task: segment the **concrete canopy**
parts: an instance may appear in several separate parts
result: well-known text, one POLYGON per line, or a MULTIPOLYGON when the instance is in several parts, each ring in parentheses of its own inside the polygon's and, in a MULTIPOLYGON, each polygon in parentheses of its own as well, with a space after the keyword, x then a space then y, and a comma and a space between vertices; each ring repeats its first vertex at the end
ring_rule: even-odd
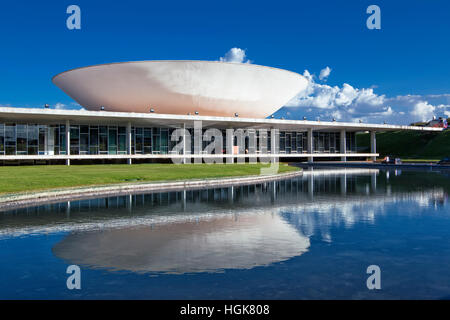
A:
POLYGON ((151 108, 156 113, 185 115, 189 113, 207 116, 225 116, 232 117, 237 113, 239 117, 256 118, 265 118, 279 109, 298 93, 306 88, 307 80, 299 74, 285 70, 251 64, 231 63, 212 61, 139 61, 98 65, 70 70, 56 75, 51 81, 86 109, 96 111, 103 107, 105 111, 149 113, 151 108))

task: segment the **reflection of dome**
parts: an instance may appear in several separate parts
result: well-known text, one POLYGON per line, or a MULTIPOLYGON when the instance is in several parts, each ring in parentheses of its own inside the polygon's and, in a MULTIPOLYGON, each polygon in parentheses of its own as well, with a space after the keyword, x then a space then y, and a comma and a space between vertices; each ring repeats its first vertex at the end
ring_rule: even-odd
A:
POLYGON ((53 79, 54 83, 86 109, 97 111, 102 106, 108 111, 149 113, 151 107, 159 114, 194 114, 197 110, 201 116, 233 116, 237 112, 241 117, 264 118, 275 112, 299 92, 306 88, 307 80, 299 74, 280 69, 250 64, 229 63, 208 61, 139 61, 99 65, 76 69, 58 74, 53 79))
POLYGON ((248 269, 253 267, 266 265, 288 259, 306 252, 310 245, 309 239, 301 235, 278 215, 262 214, 250 214, 246 215, 229 216, 191 222, 174 223, 149 227, 133 228, 70 234, 52 249, 55 255, 72 263, 116 270, 126 270, 138 272, 189 273, 196 272, 212 272, 224 269, 248 269))

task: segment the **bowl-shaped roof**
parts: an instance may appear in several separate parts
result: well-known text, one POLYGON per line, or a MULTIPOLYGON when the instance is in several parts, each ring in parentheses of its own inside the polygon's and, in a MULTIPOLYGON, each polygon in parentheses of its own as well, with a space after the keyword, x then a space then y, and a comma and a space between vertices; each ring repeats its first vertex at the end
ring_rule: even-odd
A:
POLYGON ((71 70, 56 75, 51 81, 86 109, 98 111, 102 105, 106 111, 148 113, 152 107, 157 114, 193 114, 197 111, 199 115, 210 116, 234 116, 237 112, 240 117, 265 118, 280 108, 299 92, 306 88, 307 80, 301 75, 285 70, 251 64, 199 61, 144 61, 140 62, 129 62, 98 65, 71 70))

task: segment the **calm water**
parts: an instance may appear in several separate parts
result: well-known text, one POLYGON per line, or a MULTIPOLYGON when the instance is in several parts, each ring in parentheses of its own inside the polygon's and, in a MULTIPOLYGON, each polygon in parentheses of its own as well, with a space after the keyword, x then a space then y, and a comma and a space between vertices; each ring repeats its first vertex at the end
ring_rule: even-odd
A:
POLYGON ((142 194, 60 203, 0 212, 0 298, 39 299, 55 298, 208 299, 400 299, 406 298, 450 299, 450 206, 448 199, 450 174, 434 172, 382 171, 370 169, 316 170, 296 179, 239 187, 175 192, 142 194), (73 263, 81 267, 81 290, 68 290, 66 268, 73 263), (368 265, 378 265, 381 269, 381 290, 367 290, 368 265))

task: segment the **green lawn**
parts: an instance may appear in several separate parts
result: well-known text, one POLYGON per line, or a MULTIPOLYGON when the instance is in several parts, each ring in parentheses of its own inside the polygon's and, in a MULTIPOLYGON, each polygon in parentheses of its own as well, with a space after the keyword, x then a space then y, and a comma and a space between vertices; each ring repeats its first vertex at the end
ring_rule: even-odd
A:
MULTIPOLYGON (((381 157, 388 155, 402 158, 402 160, 419 160, 434 161, 439 160, 450 155, 450 129, 442 132, 401 131, 377 133, 377 150, 381 157)), ((357 145, 361 152, 369 150, 369 134, 357 134, 357 145)))
MULTIPOLYGON (((179 180, 225 177, 252 175, 256 175, 260 174, 260 169, 268 166, 260 164, 188 164, 184 165, 166 164, 147 164, 119 165, 78 165, 66 166, 62 165, 26 166, 18 166, 0 167, 0 194, 63 188, 81 186, 153 181, 179 180)), ((280 164, 279 173, 298 170, 298 168, 280 164)))

